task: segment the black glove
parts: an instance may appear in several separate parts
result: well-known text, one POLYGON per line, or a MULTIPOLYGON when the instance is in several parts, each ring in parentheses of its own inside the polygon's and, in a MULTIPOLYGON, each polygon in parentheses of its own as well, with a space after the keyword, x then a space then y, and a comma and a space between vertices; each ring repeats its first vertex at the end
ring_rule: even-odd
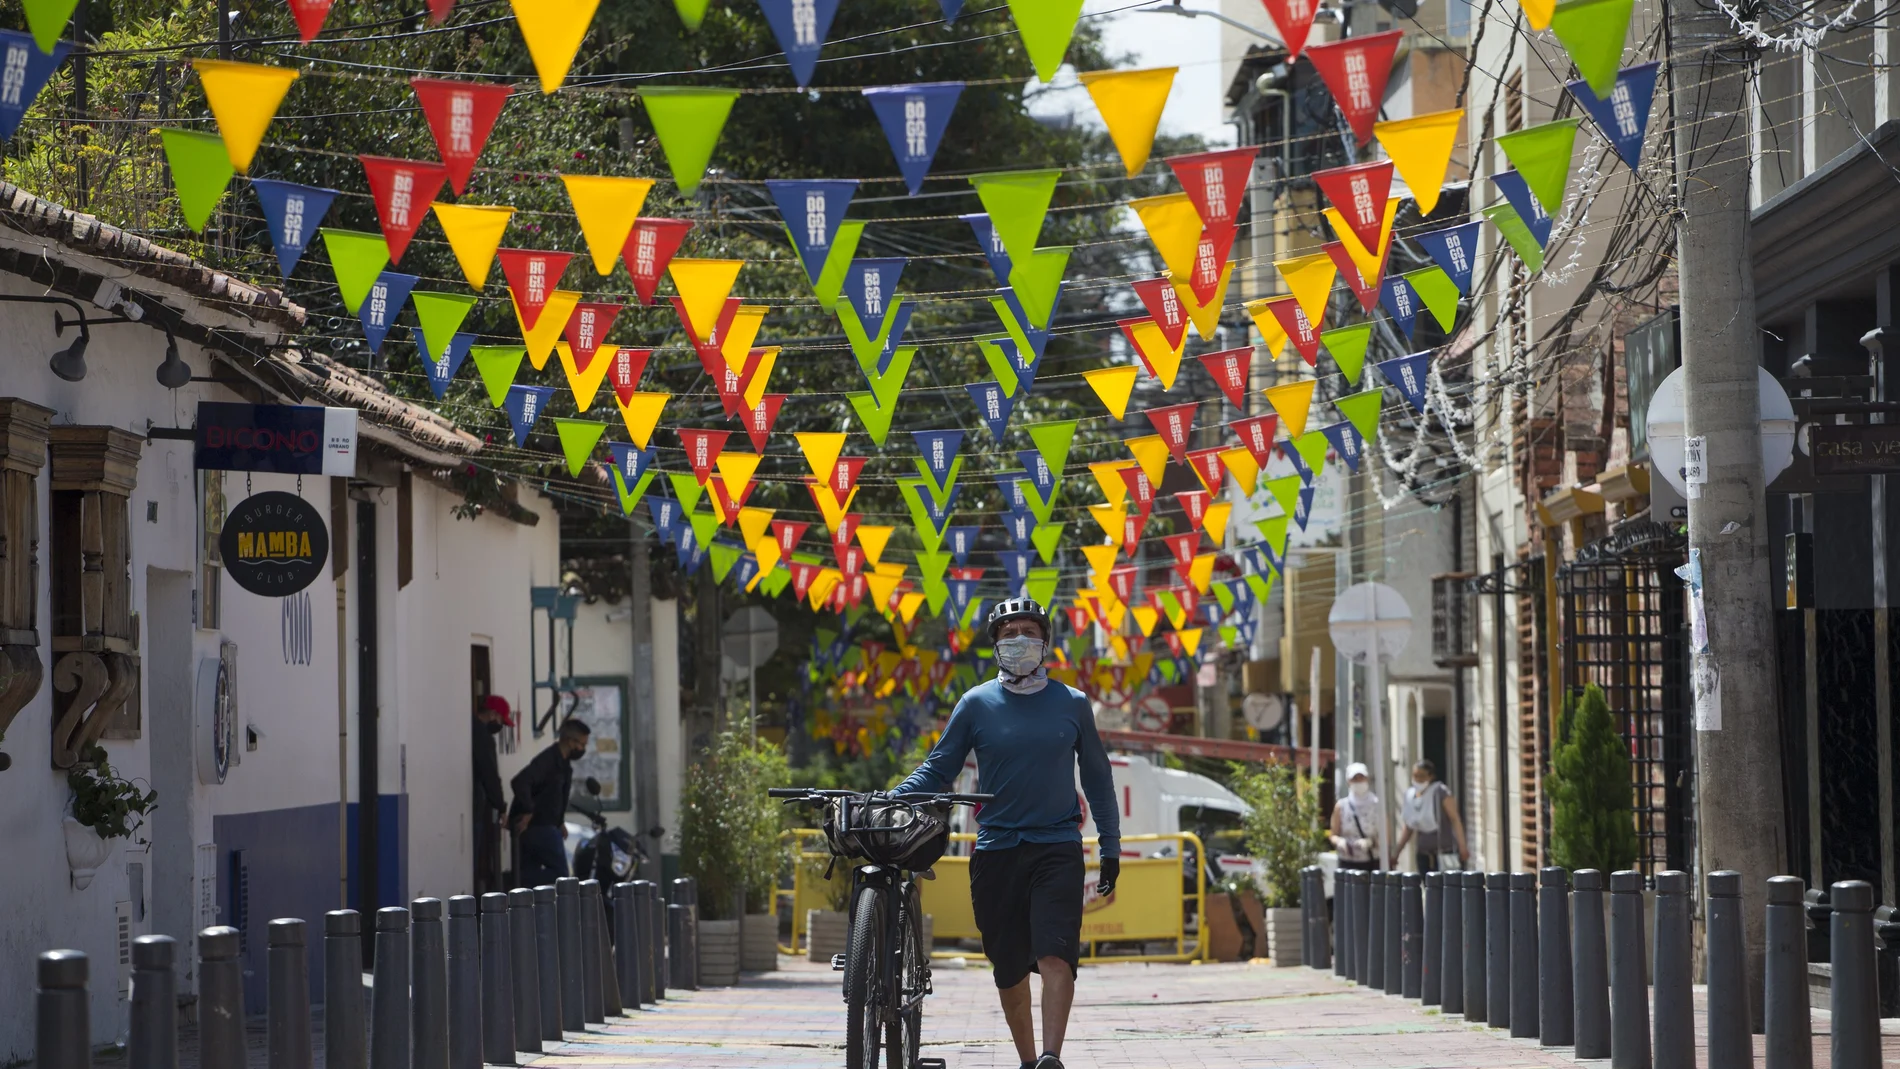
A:
POLYGON ((1119 857, 1105 857, 1100 862, 1097 886, 1097 893, 1099 898, 1107 898, 1113 894, 1119 877, 1120 861, 1119 857))

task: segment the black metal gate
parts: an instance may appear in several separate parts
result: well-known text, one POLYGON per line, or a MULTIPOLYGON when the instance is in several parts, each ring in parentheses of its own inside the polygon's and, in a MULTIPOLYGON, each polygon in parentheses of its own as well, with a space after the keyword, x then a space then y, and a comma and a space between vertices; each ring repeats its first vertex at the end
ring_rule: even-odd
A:
POLYGON ((1668 869, 1691 870, 1693 856, 1692 763, 1687 666, 1687 630, 1682 581, 1673 570, 1686 562, 1686 539, 1653 521, 1639 520, 1619 526, 1612 534, 1583 548, 1575 560, 1560 568, 1557 578, 1561 612, 1563 683, 1568 693, 1593 683, 1602 689, 1630 748, 1633 767, 1633 806, 1639 844, 1638 867, 1648 875, 1668 869))

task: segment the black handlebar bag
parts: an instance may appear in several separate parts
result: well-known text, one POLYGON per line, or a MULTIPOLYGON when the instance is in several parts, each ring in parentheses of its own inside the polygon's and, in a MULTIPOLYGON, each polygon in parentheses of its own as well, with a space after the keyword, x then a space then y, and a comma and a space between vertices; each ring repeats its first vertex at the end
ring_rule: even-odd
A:
POLYGON ((925 804, 886 799, 866 801, 842 797, 827 804, 824 831, 833 853, 915 872, 928 869, 946 852, 950 835, 949 806, 941 804, 925 804))

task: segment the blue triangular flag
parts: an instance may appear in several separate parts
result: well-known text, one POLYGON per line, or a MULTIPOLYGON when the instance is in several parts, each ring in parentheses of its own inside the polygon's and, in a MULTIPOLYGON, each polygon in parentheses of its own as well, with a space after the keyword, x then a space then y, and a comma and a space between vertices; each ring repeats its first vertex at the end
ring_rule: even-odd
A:
POLYGON ((515 444, 518 448, 524 445, 528 434, 552 395, 556 392, 554 387, 517 385, 511 386, 504 402, 504 408, 512 426, 515 444))
POLYGON ((940 4, 944 13, 945 22, 953 23, 960 13, 964 4, 964 0, 940 0, 940 4))
POLYGON ((778 207, 796 251, 812 283, 817 283, 849 206, 859 184, 856 180, 768 180, 766 184, 778 207))
POLYGON ((1473 221, 1452 227, 1417 235, 1413 238, 1431 255, 1434 261, 1453 281, 1462 295, 1468 296, 1475 262, 1480 221, 1473 221))
POLYGON ((1217 602, 1211 600, 1202 602, 1200 606, 1207 625, 1212 626, 1219 626, 1224 615, 1222 610, 1217 602))
POLYGON ((1029 498, 1023 488, 1023 476, 1013 473, 1004 473, 996 476, 1003 495, 1005 512, 1028 512, 1029 498))
POLYGON ((677 528, 682 520, 677 500, 657 490, 648 494, 646 499, 652 521, 657 533, 663 542, 674 543, 677 539, 677 528))
MULTIPOLYGON (((854 260, 846 270, 842 289, 857 314, 867 337, 875 339, 883 332, 885 321, 898 301, 896 288, 908 259, 904 258, 864 258, 854 260)), ((895 342, 897 332, 893 329, 891 342, 895 342)))
POLYGON ((618 443, 610 442, 609 446, 616 469, 620 471, 628 487, 634 487, 650 468, 654 455, 650 448, 643 450, 629 443, 618 443))
POLYGON ((278 259, 281 277, 287 280, 307 250, 338 191, 331 189, 268 179, 252 179, 251 184, 262 208, 278 259))
POLYGON ((957 430, 912 431, 915 441, 926 468, 938 489, 943 487, 962 443, 964 432, 957 430))
POLYGON ((1651 62, 1618 70, 1615 86, 1607 100, 1599 99, 1583 79, 1567 83, 1567 87, 1600 129, 1620 158, 1634 171, 1638 165, 1652 103, 1658 63, 1651 62))
POLYGON ((951 511, 955 500, 961 488, 957 486, 950 486, 942 497, 938 497, 926 483, 921 489, 920 497, 932 526, 936 533, 941 534, 951 511))
POLYGON ((880 354, 878 362, 878 372, 880 376, 887 373, 915 310, 915 303, 898 299, 889 312, 890 328, 886 343, 880 354))
POLYGON ((381 346, 412 290, 419 280, 418 276, 384 270, 372 285, 369 294, 359 309, 359 317, 372 352, 379 353, 381 346))
POLYGON ((1422 415, 1425 411, 1427 400, 1426 393, 1429 352, 1419 352, 1379 362, 1375 365, 1388 382, 1398 388, 1403 399, 1422 415))
POLYGON ((1012 262, 987 213, 975 213, 959 216, 971 225, 978 244, 982 249, 999 286, 1008 286, 1012 268, 1012 262))
POLYGON ((1410 283, 1401 276, 1393 275, 1385 278, 1381 285, 1380 304, 1398 324, 1408 341, 1412 339, 1419 310, 1419 301, 1410 283))
POLYGON ((839 0, 759 0, 761 8, 800 89, 804 89, 812 79, 819 56, 839 6, 839 0))
POLYGON ((959 619, 963 615, 977 587, 977 580, 958 579, 949 581, 949 585, 952 605, 959 619))
POLYGON ((995 440, 1002 441, 1006 432, 1013 405, 1013 397, 1005 393, 999 383, 991 381, 965 385, 980 415, 995 440))
POLYGON ((688 576, 695 574, 705 554, 698 546, 696 533, 689 523, 681 523, 675 541, 676 559, 681 570, 688 576))
POLYGON ((1229 580, 1228 587, 1235 597, 1235 610, 1244 617, 1251 617, 1255 599, 1252 589, 1246 582, 1229 580))
POLYGON ((69 53, 72 44, 65 41, 57 41, 51 53, 41 52, 32 35, 13 31, 0 31, 0 63, 5 74, 0 76, 0 140, 8 139, 14 134, 26 111, 35 100, 38 94, 69 53))
POLYGON ((1258 627, 1258 620, 1248 615, 1236 626, 1241 646, 1252 647, 1258 627))
POLYGON ((1047 501, 1056 484, 1056 478, 1047 461, 1038 449, 1020 450, 1016 455, 1026 470, 1037 495, 1042 501, 1047 501))
POLYGON ((1296 508, 1294 514, 1294 519, 1300 530, 1304 531, 1310 518, 1312 505, 1315 493, 1315 488, 1309 484, 1299 492, 1296 508))
MULTIPOLYGON (((1036 328, 1031 325, 1013 288, 1004 288, 1000 292, 1034 351, 1034 359, 1024 371, 1033 379, 1034 370, 1038 367, 1046 347, 1050 332, 1048 327, 1036 328)), ((1060 304, 1065 283, 1059 282, 1051 309, 1051 318, 1048 322, 1053 322, 1054 309, 1060 304)), ((1018 356, 1018 364, 1022 362, 1018 356)))
POLYGON ((911 196, 917 195, 930 168, 946 127, 964 86, 961 81, 865 88, 862 92, 871 104, 890 143, 911 196))
POLYGON ((741 557, 736 567, 735 579, 739 590, 744 590, 758 573, 759 569, 756 555, 748 552, 741 557))
POLYGON ((975 525, 952 526, 946 530, 946 538, 955 563, 959 566, 966 566, 969 554, 975 546, 980 527, 975 525))
POLYGON ((1014 543, 1019 549, 1028 545, 1030 541, 1030 536, 1036 525, 1034 517, 1025 509, 1015 509, 1004 513, 1004 524, 1007 532, 1014 543))
POLYGON ((1540 201, 1530 193, 1527 183, 1516 170, 1512 169, 1491 176, 1491 181, 1505 197, 1519 217, 1525 224, 1541 248, 1548 244, 1554 222, 1545 211, 1540 201))
POLYGON ((1007 550, 999 553, 1005 572, 1009 579, 1019 583, 1025 581, 1031 564, 1032 551, 1024 550, 1007 550))
POLYGON ((1343 421, 1320 429, 1337 455, 1354 472, 1358 471, 1362 453, 1362 441, 1357 430, 1350 421, 1343 421))
POLYGON ((452 337, 444 355, 438 359, 429 353, 426 345, 419 340, 419 347, 431 390, 436 400, 443 400, 450 382, 454 379, 477 337, 473 334, 459 333, 452 337))
POLYGON ((1282 455, 1289 460, 1304 484, 1310 486, 1314 477, 1314 472, 1305 459, 1294 446, 1292 440, 1282 440, 1276 443, 1282 455))

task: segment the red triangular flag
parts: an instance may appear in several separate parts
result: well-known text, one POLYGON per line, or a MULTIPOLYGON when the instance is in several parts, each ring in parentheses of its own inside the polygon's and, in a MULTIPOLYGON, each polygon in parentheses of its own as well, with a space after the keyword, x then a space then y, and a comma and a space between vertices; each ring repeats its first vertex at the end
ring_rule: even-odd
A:
POLYGON ((830 488, 841 507, 845 504, 856 487, 860 474, 868 459, 863 457, 840 457, 834 470, 830 488))
POLYGON ((1216 249, 1229 248, 1236 232, 1241 200, 1259 150, 1258 146, 1253 146, 1170 157, 1166 160, 1200 215, 1207 235, 1213 238, 1216 249))
POLYGON ((551 294, 556 290, 573 253, 503 248, 497 254, 512 297, 520 311, 524 327, 533 329, 551 294))
POLYGON ((1179 567, 1191 564, 1199 547, 1203 535, 1197 530, 1179 534, 1164 536, 1163 540, 1172 555, 1174 564, 1179 567))
MULTIPOLYGON (((1184 575, 1187 585, 1172 587, 1171 591, 1187 614, 1192 616, 1198 608, 1200 603, 1200 596, 1192 585, 1192 578, 1184 575)), ((1192 567, 1191 560, 1183 567, 1192 567)))
POLYGON ((447 178, 447 170, 438 164, 364 155, 358 157, 364 168, 393 265, 398 264, 447 178))
POLYGON ((614 362, 609 374, 616 397, 622 405, 629 403, 633 393, 638 392, 638 384, 653 353, 652 349, 635 349, 622 347, 616 351, 614 362))
POLYGON ((846 548, 856 544, 855 537, 861 518, 857 513, 844 513, 832 534, 834 553, 838 555, 841 563, 846 548))
POLYGON ((724 478, 710 480, 708 484, 717 501, 724 525, 730 527, 736 525, 739 512, 744 506, 756 484, 756 479, 748 478, 736 501, 730 496, 724 478))
POLYGON ((1272 454, 1278 418, 1274 413, 1241 420, 1231 425, 1240 437, 1242 445, 1247 448, 1259 465, 1265 467, 1272 454))
POLYGON ((689 219, 638 218, 623 247, 623 260, 632 278, 635 290, 642 304, 652 304, 660 280, 693 224, 689 219))
POLYGON ((1223 466, 1219 456, 1225 447, 1217 447, 1188 453, 1188 462, 1210 493, 1217 493, 1221 486, 1223 474, 1223 466))
MULTIPOLYGON (((1340 275, 1348 284, 1368 315, 1375 315, 1378 301, 1384 260, 1382 259, 1380 276, 1369 280, 1363 278, 1357 263, 1341 241, 1325 243, 1322 247, 1334 263, 1340 275)), ((1390 246, 1388 242, 1387 253, 1389 257, 1390 246)))
POLYGON ((439 156, 447 171, 451 187, 458 196, 464 192, 473 168, 491 132, 496 120, 512 91, 510 86, 477 81, 413 78, 411 82, 437 145, 439 156))
POLYGON ((1277 28, 1288 52, 1286 61, 1290 66, 1303 50, 1318 8, 1317 0, 1263 0, 1264 5, 1277 28))
POLYGON ((1187 402, 1148 410, 1146 414, 1176 461, 1186 463, 1185 447, 1192 430, 1198 402, 1187 402))
POLYGON ((1180 348, 1188 325, 1188 319, 1172 281, 1166 278, 1155 278, 1135 282, 1132 286, 1152 319, 1161 330, 1170 348, 1180 348))
POLYGON ((702 339, 696 334, 681 298, 676 296, 669 298, 677 313, 681 324, 706 373, 714 378, 716 383, 724 377, 727 369, 720 348, 720 342, 733 321, 742 302, 740 298, 728 298, 711 336, 702 339))
POLYGON ((1184 512, 1191 528, 1196 531, 1201 530, 1208 502, 1209 494, 1204 490, 1178 492, 1174 495, 1184 512))
POLYGON ((454 0, 426 0, 429 10, 432 23, 439 25, 445 20, 452 8, 454 0))
POLYGON ((852 544, 842 547, 834 546, 834 554, 838 562, 841 573, 846 576, 855 577, 861 575, 865 561, 864 551, 860 545, 852 544))
POLYGON ((564 335, 575 358, 577 369, 586 370, 606 335, 611 331, 613 323, 624 306, 611 303, 583 302, 576 306, 564 328, 564 335))
POLYGON ((790 566, 795 595, 801 600, 805 598, 811 585, 819 571, 819 565, 805 562, 793 561, 790 566))
POLYGON ((1296 298, 1289 296, 1270 301, 1267 306, 1309 366, 1316 367, 1319 339, 1296 298))
POLYGON ((1109 584, 1116 597, 1126 605, 1134 596, 1134 586, 1137 568, 1132 565, 1123 565, 1110 570, 1109 584))
POLYGON ((782 557, 789 558, 801 540, 809 524, 807 523, 773 519, 771 527, 782 557))
POLYGON ((1194 269, 1189 282, 1198 304, 1207 305, 1218 293, 1220 279, 1233 243, 1234 231, 1228 231, 1224 246, 1217 243, 1216 236, 1204 227, 1197 249, 1194 269))
POLYGON ((726 416, 730 418, 741 415, 744 408, 743 394, 751 379, 756 373, 766 349, 751 349, 743 367, 735 368, 728 364, 723 366, 720 372, 715 375, 715 385, 726 416))
POLYGON ((1312 178, 1330 203, 1339 213, 1365 250, 1374 251, 1380 249, 1384 218, 1395 166, 1389 159, 1350 165, 1313 172, 1312 178))
POLYGON ((1136 514, 1145 520, 1152 508, 1153 490, 1145 472, 1136 464, 1120 469, 1119 473, 1128 489, 1127 501, 1134 506, 1136 514))
POLYGON ((1246 407, 1246 395, 1248 390, 1252 347, 1248 346, 1214 353, 1200 354, 1199 360, 1230 402, 1243 411, 1246 407))
POLYGON ((1147 317, 1133 317, 1117 320, 1117 325, 1122 331, 1131 351, 1150 376, 1159 379, 1159 375, 1140 343, 1136 340, 1135 329, 1141 325, 1152 321, 1147 317))
POLYGON ((289 0, 290 9, 299 28, 301 41, 306 44, 313 40, 320 32, 332 6, 332 0, 289 0))
POLYGON ((762 454, 766 452, 766 441, 788 394, 765 394, 758 406, 744 410, 744 424, 757 452, 762 454))
MULTIPOLYGON (((1373 136, 1373 127, 1382 104, 1397 45, 1403 36, 1403 31, 1391 30, 1312 46, 1305 53, 1321 76, 1334 98, 1335 103, 1353 131, 1361 147, 1369 145, 1373 136)), ((1381 201, 1378 208, 1382 213, 1385 205, 1381 201)))
POLYGON ((685 450, 687 460, 700 484, 707 484, 718 455, 723 449, 730 432, 721 430, 687 429, 681 428, 678 432, 685 450))
POLYGON ((1147 521, 1146 513, 1127 516, 1124 521, 1123 546, 1123 555, 1133 557, 1139 550, 1141 535, 1147 521))

